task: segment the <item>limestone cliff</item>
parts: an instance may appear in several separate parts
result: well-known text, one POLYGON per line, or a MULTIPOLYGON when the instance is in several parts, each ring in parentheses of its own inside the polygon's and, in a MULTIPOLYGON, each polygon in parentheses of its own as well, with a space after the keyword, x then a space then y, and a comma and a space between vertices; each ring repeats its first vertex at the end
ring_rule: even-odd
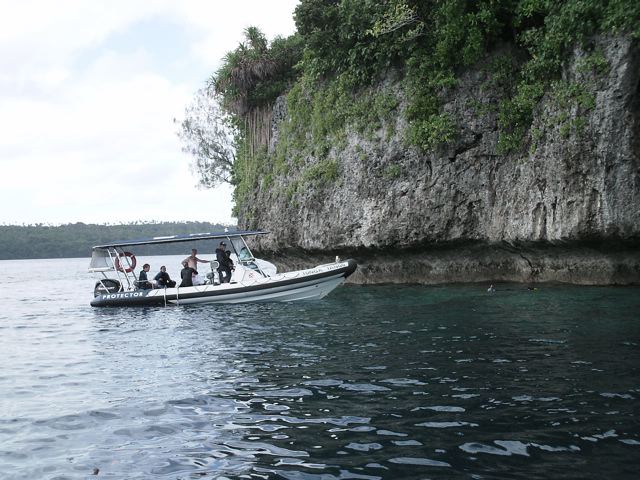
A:
MULTIPOLYGON (((565 281, 577 283, 640 283, 640 49, 638 42, 625 37, 594 38, 595 47, 604 55, 608 68, 598 73, 584 66, 585 52, 577 47, 563 69, 564 85, 582 84, 591 101, 583 102, 559 91, 548 90, 538 106, 524 146, 519 153, 499 154, 496 104, 502 92, 491 86, 491 75, 480 65, 461 74, 458 86, 441 93, 444 108, 456 121, 459 131, 455 140, 428 153, 406 145, 402 95, 391 77, 378 88, 397 93, 401 101, 395 116, 374 135, 363 136, 350 131, 345 145, 334 146, 327 156, 337 160, 339 178, 331 182, 308 182, 292 196, 284 193, 292 182, 302 182, 302 168, 291 166, 287 174, 274 177, 272 184, 256 190, 238 213, 242 227, 259 227, 273 232, 257 246, 263 251, 283 253, 289 266, 305 265, 336 255, 356 257, 362 265, 352 279, 357 282, 409 282, 432 283, 455 281, 565 281)), ((280 123, 287 117, 286 102, 280 98, 274 112, 271 150, 275 149, 280 123)), ((319 160, 310 156, 304 160, 308 166, 319 160)))

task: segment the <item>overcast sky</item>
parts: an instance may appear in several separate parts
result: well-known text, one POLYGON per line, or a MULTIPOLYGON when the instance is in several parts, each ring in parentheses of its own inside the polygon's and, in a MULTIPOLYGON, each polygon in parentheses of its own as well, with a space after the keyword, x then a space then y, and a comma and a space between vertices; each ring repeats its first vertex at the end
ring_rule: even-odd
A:
POLYGON ((0 0, 0 223, 110 223, 140 220, 194 220, 233 223, 231 189, 226 186, 212 190, 195 188, 198 180, 190 170, 191 158, 182 152, 174 118, 181 119, 195 92, 217 68, 223 55, 237 46, 246 27, 255 24, 271 39, 277 35, 287 36, 295 30, 292 15, 298 0, 239 0, 229 1, 197 0, 0 0))

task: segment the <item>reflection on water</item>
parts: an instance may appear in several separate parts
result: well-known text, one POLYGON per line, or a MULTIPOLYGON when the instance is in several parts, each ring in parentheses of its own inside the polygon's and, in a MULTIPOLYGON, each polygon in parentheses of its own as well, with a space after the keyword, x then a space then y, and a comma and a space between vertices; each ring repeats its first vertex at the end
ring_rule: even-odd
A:
MULTIPOLYGON (((3 306, 0 327, 0 478, 84 478, 97 471, 99 478, 284 478, 288 479, 473 478, 636 478, 640 467, 640 289, 544 286, 535 291, 516 285, 499 285, 492 295, 482 286, 428 287, 343 287, 324 300, 316 303, 121 309, 91 309, 88 305, 94 280, 84 274, 88 259, 38 261, 3 261, 3 306)), ((172 264, 167 258, 150 258, 151 265, 172 264)))

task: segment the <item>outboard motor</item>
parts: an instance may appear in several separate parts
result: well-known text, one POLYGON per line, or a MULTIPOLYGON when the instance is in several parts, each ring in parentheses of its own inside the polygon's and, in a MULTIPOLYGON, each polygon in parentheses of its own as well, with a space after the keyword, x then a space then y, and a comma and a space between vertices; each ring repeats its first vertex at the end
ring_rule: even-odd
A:
POLYGON ((121 285, 119 281, 114 279, 106 279, 96 282, 94 290, 94 296, 96 297, 103 294, 109 294, 118 292, 121 288, 121 285))

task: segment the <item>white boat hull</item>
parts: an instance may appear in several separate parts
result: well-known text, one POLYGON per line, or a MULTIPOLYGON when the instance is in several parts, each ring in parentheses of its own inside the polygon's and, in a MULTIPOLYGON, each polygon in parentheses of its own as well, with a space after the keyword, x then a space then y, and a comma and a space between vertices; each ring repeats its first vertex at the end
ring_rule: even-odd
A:
POLYGON ((255 294, 249 293, 230 293, 220 298, 208 297, 200 297, 196 298, 171 301, 166 303, 179 304, 218 303, 242 303, 265 302, 289 302, 303 300, 321 299, 345 281, 344 277, 337 278, 298 286, 294 289, 290 288, 274 288, 267 291, 255 294))

